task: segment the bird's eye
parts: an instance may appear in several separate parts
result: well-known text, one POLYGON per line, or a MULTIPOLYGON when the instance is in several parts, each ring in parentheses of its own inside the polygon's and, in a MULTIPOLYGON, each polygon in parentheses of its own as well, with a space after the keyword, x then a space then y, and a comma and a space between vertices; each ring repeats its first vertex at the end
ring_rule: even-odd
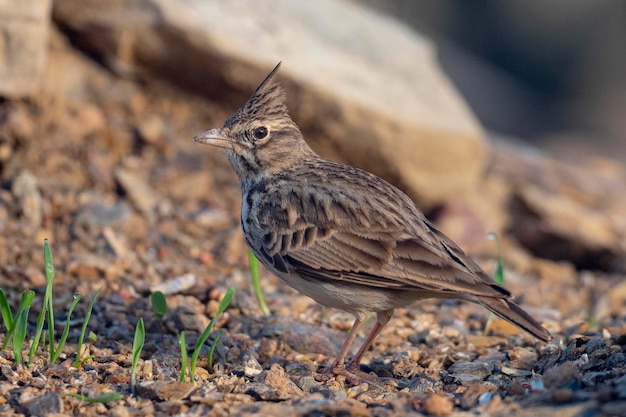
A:
POLYGON ((266 138, 269 133, 268 129, 266 127, 262 126, 258 127, 253 130, 253 134, 255 138, 255 139, 260 140, 266 138))

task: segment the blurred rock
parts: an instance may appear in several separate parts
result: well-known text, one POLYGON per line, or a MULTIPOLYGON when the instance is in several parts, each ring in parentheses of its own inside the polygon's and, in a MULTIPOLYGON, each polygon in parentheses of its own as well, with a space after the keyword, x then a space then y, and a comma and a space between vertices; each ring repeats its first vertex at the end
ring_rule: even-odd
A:
POLYGON ((510 212, 509 231, 515 235, 519 242, 537 256, 549 259, 570 261, 579 268, 607 270, 611 271, 626 270, 626 171, 609 160, 594 159, 588 164, 568 165, 549 158, 536 150, 502 143, 496 139, 489 176, 503 178, 510 186, 508 208, 510 212))
POLYGON ((403 187, 408 193, 426 204, 436 202, 453 193, 462 194, 474 189, 485 164, 485 145, 481 128, 438 66, 432 45, 424 38, 399 23, 382 17, 354 3, 328 0, 313 3, 290 0, 249 2, 241 0, 226 2, 197 0, 184 2, 161 0, 125 3, 104 3, 93 0, 62 0, 54 3, 54 19, 74 32, 79 44, 116 71, 126 74, 156 74, 186 88, 220 101, 233 110, 243 102, 273 66, 283 60, 281 77, 288 92, 290 111, 315 149, 325 156, 366 168, 403 187))
POLYGON ((56 392, 52 391, 44 394, 32 400, 26 402, 21 405, 26 415, 33 416, 45 416, 62 412, 63 408, 63 403, 61 397, 56 392))
POLYGON ((153 220, 156 208, 159 202, 159 197, 152 187, 142 178, 137 174, 127 169, 119 167, 114 172, 115 178, 127 194, 129 199, 136 208, 149 220, 153 220))
POLYGON ((461 408, 465 409, 469 409, 475 406, 480 401, 481 397, 485 399, 485 394, 495 394, 497 391, 497 387, 492 384, 488 382, 482 382, 471 386, 462 394, 461 401, 461 408))
POLYGON ((450 398, 444 394, 440 393, 434 393, 429 395, 427 399, 423 402, 422 406, 424 411, 429 415, 436 416, 444 416, 448 415, 452 413, 454 404, 450 398))
POLYGON ((261 373, 255 381, 261 382, 273 389, 287 394, 292 397, 301 397, 304 393, 295 383, 291 381, 289 377, 281 366, 277 364, 273 364, 270 369, 261 373))
POLYGON ((31 172, 24 170, 14 180, 12 186, 12 192, 19 206, 23 219, 31 226, 36 227, 42 224, 43 212, 43 200, 39 188, 37 178, 31 172))
POLYGON ((143 398, 164 401, 179 401, 186 397, 197 388, 193 383, 187 383, 176 381, 146 381, 138 384, 137 387, 137 394, 143 398))
POLYGON ((18 97, 34 94, 39 87, 44 68, 48 36, 49 19, 51 0, 22 0, 20 1, 0 1, 0 96, 18 97))

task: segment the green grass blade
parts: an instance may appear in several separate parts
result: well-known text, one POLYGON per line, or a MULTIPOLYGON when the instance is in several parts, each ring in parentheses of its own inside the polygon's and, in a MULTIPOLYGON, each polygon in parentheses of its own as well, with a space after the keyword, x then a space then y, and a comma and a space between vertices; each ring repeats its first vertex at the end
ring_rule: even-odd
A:
POLYGON ((20 365, 22 362, 22 358, 21 354, 26 337, 29 311, 35 296, 35 292, 31 290, 25 290, 22 295, 19 307, 15 318, 13 332, 13 348, 15 359, 20 365))
POLYGON ((25 308, 17 318, 15 330, 13 338, 13 344, 14 358, 18 364, 22 364, 22 350, 26 337, 29 308, 25 308))
POLYGON ((7 331, 5 339, 3 343, 2 350, 6 349, 10 340, 9 334, 14 326, 14 318, 9 304, 4 292, 0 287, 0 309, 5 327, 7 331))
MULTIPOLYGON (((54 355, 54 315, 52 297, 52 288, 55 276, 53 261, 50 246, 48 240, 44 238, 44 266, 47 283, 44 295, 44 301, 41 313, 47 315, 48 329, 49 354, 50 360, 54 355)), ((35 338, 38 342, 42 327, 37 327, 35 338)), ((36 350, 37 345, 33 343, 36 350)))
POLYGON ((51 359, 52 363, 56 362, 61 353, 67 339, 69 333, 71 318, 71 316, 76 306, 81 298, 81 294, 78 293, 74 295, 74 299, 69 309, 66 321, 61 338, 59 341, 58 345, 55 350, 53 357, 51 359))
POLYGON ((202 346, 207 340, 214 325, 217 319, 226 309, 230 303, 232 299, 234 292, 234 288, 229 288, 223 298, 218 307, 215 317, 212 319, 203 332, 199 337, 192 355, 191 362, 191 366, 190 375, 192 379, 194 378, 197 360, 202 346))
POLYGON ((30 365, 34 357, 36 351, 39 345, 43 328, 43 325, 45 320, 47 308, 46 304, 44 303, 40 312, 37 318, 35 335, 34 335, 29 354, 28 364, 30 365))
POLYGON ((9 304, 4 291, 0 287, 0 309, 5 327, 8 330, 13 327, 13 315, 9 304))
POLYGON ((143 318, 139 318, 135 331, 132 350, 131 380, 131 392, 135 393, 136 381, 136 370, 139 358, 143 349, 144 344, 145 340, 145 331, 143 318))
POLYGON ((271 313, 264 299, 260 281, 259 266, 259 261, 255 256, 249 248, 248 253, 249 265, 253 287, 254 291, 260 307, 264 315, 269 316, 271 313))
POLYGON ((96 397, 87 397, 83 395, 79 394, 67 393, 64 395, 75 398, 81 401, 89 403, 101 403, 105 404, 109 402, 119 400, 124 398, 123 394, 116 392, 111 392, 103 394, 96 397))
POLYGON ((185 333, 186 332, 182 331, 179 338, 179 344, 181 352, 181 371, 179 381, 182 382, 186 382, 186 374, 188 367, 188 358, 186 342, 185 337, 185 333))
POLYGON ((213 355, 221 335, 221 331, 219 331, 216 335, 215 339, 214 339, 209 352, 208 357, 207 367, 210 372, 213 367, 213 355))
POLYGON ((157 318, 162 319, 165 315, 167 311, 167 303, 164 294, 160 291, 156 291, 151 294, 151 304, 153 312, 157 318))
POLYGON ((105 287, 101 286, 92 297, 89 304, 83 323, 81 330, 77 347, 77 353, 76 358, 73 364, 73 367, 79 367, 83 361, 80 356, 81 354, 83 344, 86 331, 92 312, 95 301, 104 288, 105 287))
MULTIPOLYGON (((496 269, 494 273, 494 281, 499 285, 504 287, 505 282, 504 273, 504 263, 503 256, 501 248, 500 241, 496 233, 492 232, 488 234, 488 238, 495 241, 497 249, 498 255, 496 269)), ((486 322, 484 332, 485 335, 489 333, 491 326, 491 324, 495 316, 493 312, 489 312, 487 321, 486 322)))
POLYGON ((504 262, 499 237, 493 232, 489 234, 489 239, 495 240, 497 248, 498 256, 496 268, 494 275, 494 279, 499 285, 504 286, 505 282, 504 275, 504 262))
POLYGON ((54 278, 54 268, 52 256, 50 247, 48 239, 44 239, 44 261, 45 273, 47 281, 52 281, 54 278))

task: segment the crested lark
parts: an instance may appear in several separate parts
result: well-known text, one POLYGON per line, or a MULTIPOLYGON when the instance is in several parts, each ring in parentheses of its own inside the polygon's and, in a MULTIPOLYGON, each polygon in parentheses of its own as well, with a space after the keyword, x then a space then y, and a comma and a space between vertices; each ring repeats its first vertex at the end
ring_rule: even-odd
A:
POLYGON ((307 145, 298 127, 288 114, 283 89, 273 81, 280 63, 266 78, 244 105, 231 116, 221 128, 209 130, 194 137, 194 141, 223 148, 240 181, 242 193, 241 225, 246 242, 262 264, 292 287, 323 305, 354 313, 356 320, 330 372, 358 382, 358 365, 363 355, 397 308, 406 306, 415 300, 434 297, 466 300, 479 304, 545 342, 550 339, 549 332, 512 301, 510 292, 501 287, 453 242, 434 227, 408 196, 382 179, 368 172, 321 158, 307 145), (377 322, 352 360, 344 368, 344 358, 368 312, 377 312, 377 322))

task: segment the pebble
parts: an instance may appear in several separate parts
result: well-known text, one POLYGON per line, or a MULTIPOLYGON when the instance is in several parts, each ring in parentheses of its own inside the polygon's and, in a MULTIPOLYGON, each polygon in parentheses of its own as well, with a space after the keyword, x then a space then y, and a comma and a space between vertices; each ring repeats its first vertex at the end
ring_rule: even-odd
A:
POLYGON ((63 405, 60 395, 53 391, 50 391, 34 399, 25 402, 21 404, 22 408, 27 412, 27 415, 36 416, 45 416, 56 413, 60 413, 63 409, 63 405))
POLYGON ((303 390, 298 387, 285 373, 284 369, 279 364, 273 364, 269 370, 262 373, 254 380, 263 383, 271 388, 289 395, 290 398, 295 397, 300 397, 304 395, 303 390))
POLYGON ((217 209, 204 209, 194 214, 193 219, 194 224, 201 227, 208 229, 217 230, 222 230, 226 228, 231 226, 231 216, 226 211, 217 209))
POLYGON ((157 284, 150 287, 151 292, 161 291, 165 295, 175 294, 184 292, 195 286, 198 280, 198 278, 195 274, 191 273, 187 273, 165 281, 157 284))
POLYGON ((22 217, 30 227, 38 227, 41 225, 43 216, 43 201, 39 187, 37 178, 29 171, 23 169, 13 180, 11 190, 18 204, 22 217))
POLYGON ((474 384, 468 387, 462 394, 460 404, 462 408, 467 410, 472 408, 479 403, 480 399, 483 398, 483 403, 488 402, 491 397, 487 398, 486 394, 493 394, 497 392, 497 388, 492 384, 488 382, 482 382, 480 383, 474 384))
POLYGON ((577 366, 572 362, 568 361, 546 370, 543 375, 543 380, 545 385, 548 389, 565 388, 573 388, 579 385, 579 372, 577 366))
POLYGON ((453 409, 453 403, 449 397, 444 394, 438 393, 434 393, 430 395, 423 401, 422 406, 423 410, 429 415, 434 416, 446 416, 452 413, 453 409))
POLYGON ((127 195, 132 204, 149 220, 153 219, 157 207, 161 198, 148 183, 140 176, 134 172, 122 167, 117 167, 114 172, 115 178, 127 195))
POLYGON ((176 381, 146 381, 136 384, 137 392, 140 397, 160 401, 179 401, 189 396, 196 388, 195 384, 176 381))
POLYGON ((493 364, 482 362, 458 362, 449 367, 448 372, 455 375, 467 374, 475 376, 481 378, 481 379, 485 378, 492 373, 494 368, 493 364))

